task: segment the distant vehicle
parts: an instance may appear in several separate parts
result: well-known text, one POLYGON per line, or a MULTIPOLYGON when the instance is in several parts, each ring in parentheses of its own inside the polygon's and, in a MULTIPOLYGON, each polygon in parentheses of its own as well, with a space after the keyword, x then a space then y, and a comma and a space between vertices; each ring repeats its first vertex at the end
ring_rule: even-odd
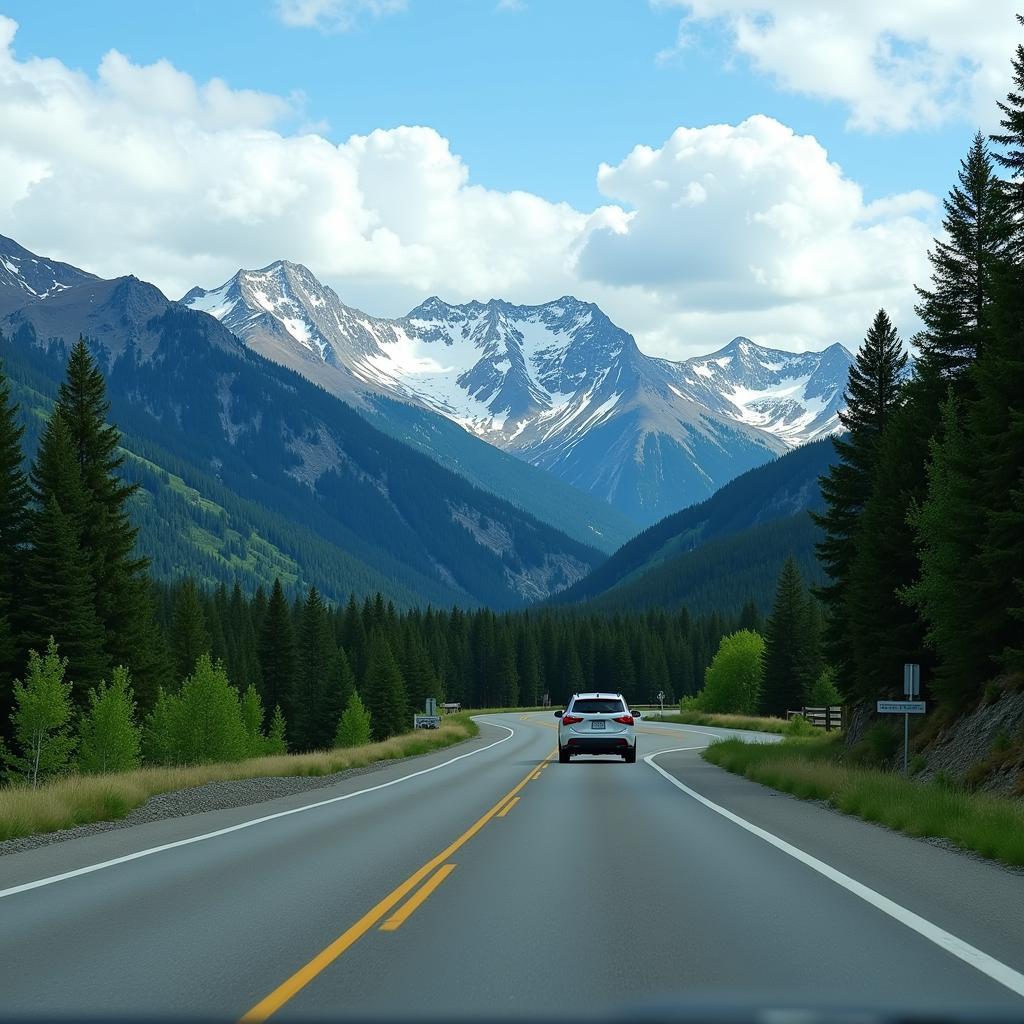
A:
POLYGON ((560 719, 558 730, 558 750, 560 763, 568 763, 572 756, 580 754, 618 754, 628 763, 636 763, 636 741, 635 716, 630 712, 622 695, 606 693, 574 694, 566 710, 553 713, 560 719))

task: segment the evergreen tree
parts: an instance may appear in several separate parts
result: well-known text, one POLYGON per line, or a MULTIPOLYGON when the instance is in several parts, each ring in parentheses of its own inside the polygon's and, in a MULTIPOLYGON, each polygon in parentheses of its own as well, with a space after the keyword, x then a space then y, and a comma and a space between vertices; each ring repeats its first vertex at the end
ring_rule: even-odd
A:
POLYGON ((211 655, 211 641, 202 599, 192 577, 185 580, 179 588, 175 599, 171 635, 175 685, 177 685, 194 671, 198 659, 203 655, 211 655))
POLYGON ((975 627, 975 616, 969 612, 970 598, 963 576, 977 560, 977 523, 963 512, 972 506, 974 488, 971 452, 955 396, 951 392, 943 408, 942 432, 931 441, 926 499, 911 510, 909 520, 915 535, 920 570, 918 579, 905 589, 901 596, 917 609, 926 625, 925 641, 936 653, 937 666, 931 690, 938 699, 952 706, 960 706, 973 695, 972 679, 979 665, 986 661, 975 627))
MULTIPOLYGON (((0 367, 0 709, 10 706, 12 680, 18 669, 17 646, 15 636, 16 611, 19 603, 25 547, 28 537, 28 511, 29 489, 23 466, 22 441, 25 429, 17 422, 17 407, 11 400, 8 382, 0 367)), ((0 724, 0 734, 5 733, 7 722, 0 724)))
POLYGON ((263 725, 264 711, 261 699, 255 687, 251 683, 243 693, 240 704, 241 717, 246 737, 247 753, 249 757, 257 757, 267 752, 267 739, 263 733, 263 725))
POLYGON ((68 661, 59 656, 57 646, 52 637, 48 641, 45 654, 41 656, 35 651, 30 651, 25 682, 16 681, 14 685, 15 708, 11 716, 16 744, 20 750, 20 756, 8 756, 11 764, 34 788, 44 778, 67 770, 75 744, 69 730, 74 710, 71 698, 71 684, 64 679, 68 661))
MULTIPOLYGON (((1009 179, 1004 185, 1009 213, 1013 223, 1012 250, 1017 263, 1024 261, 1024 45, 1018 44, 1012 61, 1013 87, 1004 102, 997 103, 1002 115, 1000 122, 1003 132, 992 135, 992 141, 1002 149, 994 154, 996 162, 1009 172, 1009 179)), ((1024 26, 1024 16, 1017 14, 1017 21, 1024 26)))
POLYGON ((87 773, 98 773, 128 771, 140 764, 141 730, 134 718, 136 707, 128 670, 121 665, 114 669, 111 683, 101 682, 98 688, 89 691, 89 705, 79 724, 78 757, 78 770, 87 773))
POLYGON ((803 671, 806 665, 806 641, 805 631, 807 615, 803 583, 795 560, 791 556, 786 562, 780 575, 772 611, 767 621, 764 641, 763 680, 760 699, 762 713, 777 717, 785 717, 787 711, 801 708, 805 689, 803 671))
POLYGON ((399 667, 382 629, 376 627, 370 634, 367 655, 367 669, 359 690, 371 717, 373 739, 378 741, 409 730, 410 723, 404 684, 399 667))
POLYGON ((942 377, 959 378, 976 358, 989 328, 987 315, 993 292, 993 275, 1005 258, 1011 229, 1004 189, 995 174, 984 138, 980 132, 975 135, 969 154, 961 163, 959 182, 944 201, 945 216, 943 222, 946 238, 937 240, 929 256, 932 266, 932 283, 929 289, 917 288, 920 299, 916 311, 926 327, 915 339, 924 359, 932 362, 942 377))
POLYGON ((264 707, 280 706, 287 720, 291 717, 296 668, 295 641, 291 611, 278 577, 274 584, 263 619, 258 648, 264 707))
POLYGON ((90 560, 81 543, 81 522, 86 512, 80 474, 65 420, 58 409, 52 416, 43 435, 32 471, 32 491, 36 505, 29 522, 30 549, 27 556, 24 596, 20 613, 23 623, 23 645, 41 651, 52 635, 68 661, 75 703, 84 708, 89 688, 97 686, 107 673, 101 626, 96 616, 90 560))
POLYGON ((80 522, 80 543, 91 564, 96 618, 102 627, 106 660, 112 663, 131 665, 135 679, 156 678, 160 669, 153 650, 153 613, 146 574, 148 561, 134 554, 138 529, 131 525, 127 506, 138 485, 125 483, 119 474, 125 460, 119 449, 120 435, 115 426, 107 423, 109 409, 104 378, 81 338, 70 353, 66 379, 60 387, 55 411, 67 425, 84 495, 84 513, 80 522))
POLYGON ((839 459, 821 481, 821 488, 826 507, 825 512, 812 516, 824 532, 824 538, 817 546, 818 556, 829 577, 829 582, 818 590, 826 608, 826 653, 843 678, 849 675, 851 667, 850 641, 844 607, 855 548, 855 537, 859 518, 871 494, 879 444, 884 427, 900 403, 901 378, 907 359, 896 331, 884 310, 879 310, 850 371, 846 393, 847 411, 839 415, 848 435, 833 440, 839 459))
POLYGON ((286 724, 280 706, 274 708, 274 710, 264 747, 265 753, 269 755, 286 754, 288 750, 286 736, 286 724))
POLYGON ((293 700, 293 743, 299 749, 324 749, 329 747, 337 724, 338 708, 333 700, 328 707, 332 669, 335 661, 336 645, 326 606, 315 587, 310 587, 302 607, 299 621, 297 653, 297 674, 293 700))
POLYGON ((334 739, 334 747, 354 747, 364 745, 370 742, 373 734, 371 716, 363 704, 358 694, 354 690, 350 696, 340 719, 334 739))

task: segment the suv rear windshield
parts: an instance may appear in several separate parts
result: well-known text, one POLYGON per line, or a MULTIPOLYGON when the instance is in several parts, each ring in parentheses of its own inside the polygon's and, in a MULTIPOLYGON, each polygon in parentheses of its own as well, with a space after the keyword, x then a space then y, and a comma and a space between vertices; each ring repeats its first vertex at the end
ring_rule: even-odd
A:
POLYGON ((573 713, 596 714, 620 713, 624 711, 624 706, 622 700, 614 698, 591 698, 587 699, 576 699, 572 705, 573 713))

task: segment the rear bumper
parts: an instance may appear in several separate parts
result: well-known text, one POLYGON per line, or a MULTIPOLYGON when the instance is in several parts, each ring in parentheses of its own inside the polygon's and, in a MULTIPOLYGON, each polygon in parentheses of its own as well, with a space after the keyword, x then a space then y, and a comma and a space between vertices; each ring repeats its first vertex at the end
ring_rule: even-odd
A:
POLYGON ((572 754, 623 754, 632 748, 633 744, 628 738, 621 736, 619 737, 568 737, 562 745, 562 750, 572 754))

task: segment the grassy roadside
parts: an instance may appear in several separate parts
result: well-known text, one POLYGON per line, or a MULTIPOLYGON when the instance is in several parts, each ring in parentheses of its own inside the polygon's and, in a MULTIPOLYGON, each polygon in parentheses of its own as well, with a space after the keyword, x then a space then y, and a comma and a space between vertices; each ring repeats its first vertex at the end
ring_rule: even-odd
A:
POLYGON ((658 715, 656 720, 676 724, 683 724, 764 732, 769 733, 786 734, 788 722, 781 718, 745 716, 730 714, 709 714, 693 711, 686 711, 665 715, 658 715))
POLYGON ((265 777, 322 776, 375 763, 434 751, 477 735, 479 730, 466 713, 448 716, 438 730, 412 732, 380 742, 358 747, 299 754, 275 755, 236 762, 174 767, 149 766, 122 773, 99 775, 67 775, 47 782, 34 789, 20 784, 0 787, 0 840, 59 830, 88 823, 121 819, 152 796, 213 782, 265 777))
POLYGON ((732 772, 802 798, 822 800, 839 810, 914 836, 943 838, 960 847, 1012 866, 1024 866, 1024 802, 933 783, 919 783, 889 771, 846 765, 839 760, 839 747, 835 737, 817 737, 809 739, 788 739, 775 745, 748 744, 736 739, 715 742, 702 753, 703 758, 732 772))

